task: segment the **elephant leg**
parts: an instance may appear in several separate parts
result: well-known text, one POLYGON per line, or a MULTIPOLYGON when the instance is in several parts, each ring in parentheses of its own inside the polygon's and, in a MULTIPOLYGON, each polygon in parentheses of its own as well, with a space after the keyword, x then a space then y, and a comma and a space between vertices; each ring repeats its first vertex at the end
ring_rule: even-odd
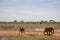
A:
POLYGON ((49 34, 47 30, 47 36, 49 34))
POLYGON ((49 32, 49 35, 51 35, 51 32, 49 32))

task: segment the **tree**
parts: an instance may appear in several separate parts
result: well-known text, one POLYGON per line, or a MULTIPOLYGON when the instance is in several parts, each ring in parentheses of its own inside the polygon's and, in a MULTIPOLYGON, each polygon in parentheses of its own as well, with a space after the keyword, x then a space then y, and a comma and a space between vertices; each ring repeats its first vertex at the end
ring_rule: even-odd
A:
POLYGON ((48 21, 43 21, 46 22, 48 21))
POLYGON ((49 20, 49 22, 56 22, 53 20, 49 20))
POLYGON ((24 22, 22 19, 21 22, 24 22))
POLYGON ((45 22, 43 21, 42 19, 41 23, 45 22))
POLYGON ((17 20, 14 20, 14 22, 17 22, 17 20))
POLYGON ((44 21, 43 20, 39 23, 42 24, 44 21))

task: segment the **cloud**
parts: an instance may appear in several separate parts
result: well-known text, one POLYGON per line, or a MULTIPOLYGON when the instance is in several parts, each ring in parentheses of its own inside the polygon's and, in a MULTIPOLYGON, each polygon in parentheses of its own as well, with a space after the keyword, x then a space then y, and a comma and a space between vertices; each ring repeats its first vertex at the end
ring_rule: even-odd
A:
POLYGON ((3 6, 1 7, 0 8, 0 18, 3 20, 4 19, 8 20, 6 19, 12 20, 12 19, 16 19, 21 20, 19 18, 26 20, 32 20, 30 19, 34 20, 38 19, 36 20, 44 19, 48 20, 49 19, 53 19, 60 20, 59 18, 60 16, 60 0, 0 0, 0 4, 2 4, 0 6, 3 6), (11 19, 9 19, 9 18, 10 18, 11 19))
POLYGON ((36 20, 46 19, 46 21, 48 17, 48 19, 53 18, 55 19, 57 13, 56 10, 50 10, 46 9, 46 10, 41 9, 37 9, 33 10, 34 9, 30 10, 24 10, 18 9, 20 10, 16 9, 2 9, 4 10, 0 10, 0 14, 1 12, 0 17, 3 18, 10 19, 8 18, 13 19, 19 19, 20 18, 25 20, 32 20, 30 19, 34 20, 38 19, 36 20), (28 19, 26 19, 26 18, 27 18, 28 19))
POLYGON ((16 0, 0 0, 1 1, 6 1, 4 2, 13 1, 18 1, 16 0))
POLYGON ((11 1, 15 1, 13 2, 17 1, 21 1, 22 3, 22 1, 29 2, 60 2, 60 0, 0 0, 1 1, 8 1, 6 2, 11 1))

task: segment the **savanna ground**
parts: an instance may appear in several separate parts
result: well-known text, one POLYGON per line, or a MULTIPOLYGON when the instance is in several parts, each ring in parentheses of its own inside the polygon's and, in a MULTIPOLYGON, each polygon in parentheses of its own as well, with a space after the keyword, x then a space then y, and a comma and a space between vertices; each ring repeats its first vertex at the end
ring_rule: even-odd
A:
POLYGON ((43 35, 43 32, 30 32, 20 33, 17 31, 0 31, 0 40, 60 40, 60 33, 55 33, 54 35, 50 36, 43 35))
POLYGON ((0 40, 60 40, 60 23, 41 23, 43 24, 37 23, 0 23, 0 40), (54 35, 50 36, 47 36, 43 35, 43 29, 47 27, 51 27, 50 26, 54 28, 55 32, 54 35), (19 27, 24 27, 26 32, 22 34, 17 31, 19 31, 19 27), (38 31, 34 29, 37 29, 40 28, 42 29, 38 31))

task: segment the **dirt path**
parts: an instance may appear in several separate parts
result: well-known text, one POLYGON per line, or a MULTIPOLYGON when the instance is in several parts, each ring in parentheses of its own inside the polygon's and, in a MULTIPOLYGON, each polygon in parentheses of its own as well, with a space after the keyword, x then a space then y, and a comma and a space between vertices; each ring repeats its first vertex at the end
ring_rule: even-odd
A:
MULTIPOLYGON (((30 32, 20 33, 17 31, 0 31, 0 36, 6 36, 10 35, 19 36, 19 35, 26 36, 46 36, 42 34, 44 33, 42 32, 30 32)), ((54 33, 53 37, 60 38, 60 33, 54 33)))

